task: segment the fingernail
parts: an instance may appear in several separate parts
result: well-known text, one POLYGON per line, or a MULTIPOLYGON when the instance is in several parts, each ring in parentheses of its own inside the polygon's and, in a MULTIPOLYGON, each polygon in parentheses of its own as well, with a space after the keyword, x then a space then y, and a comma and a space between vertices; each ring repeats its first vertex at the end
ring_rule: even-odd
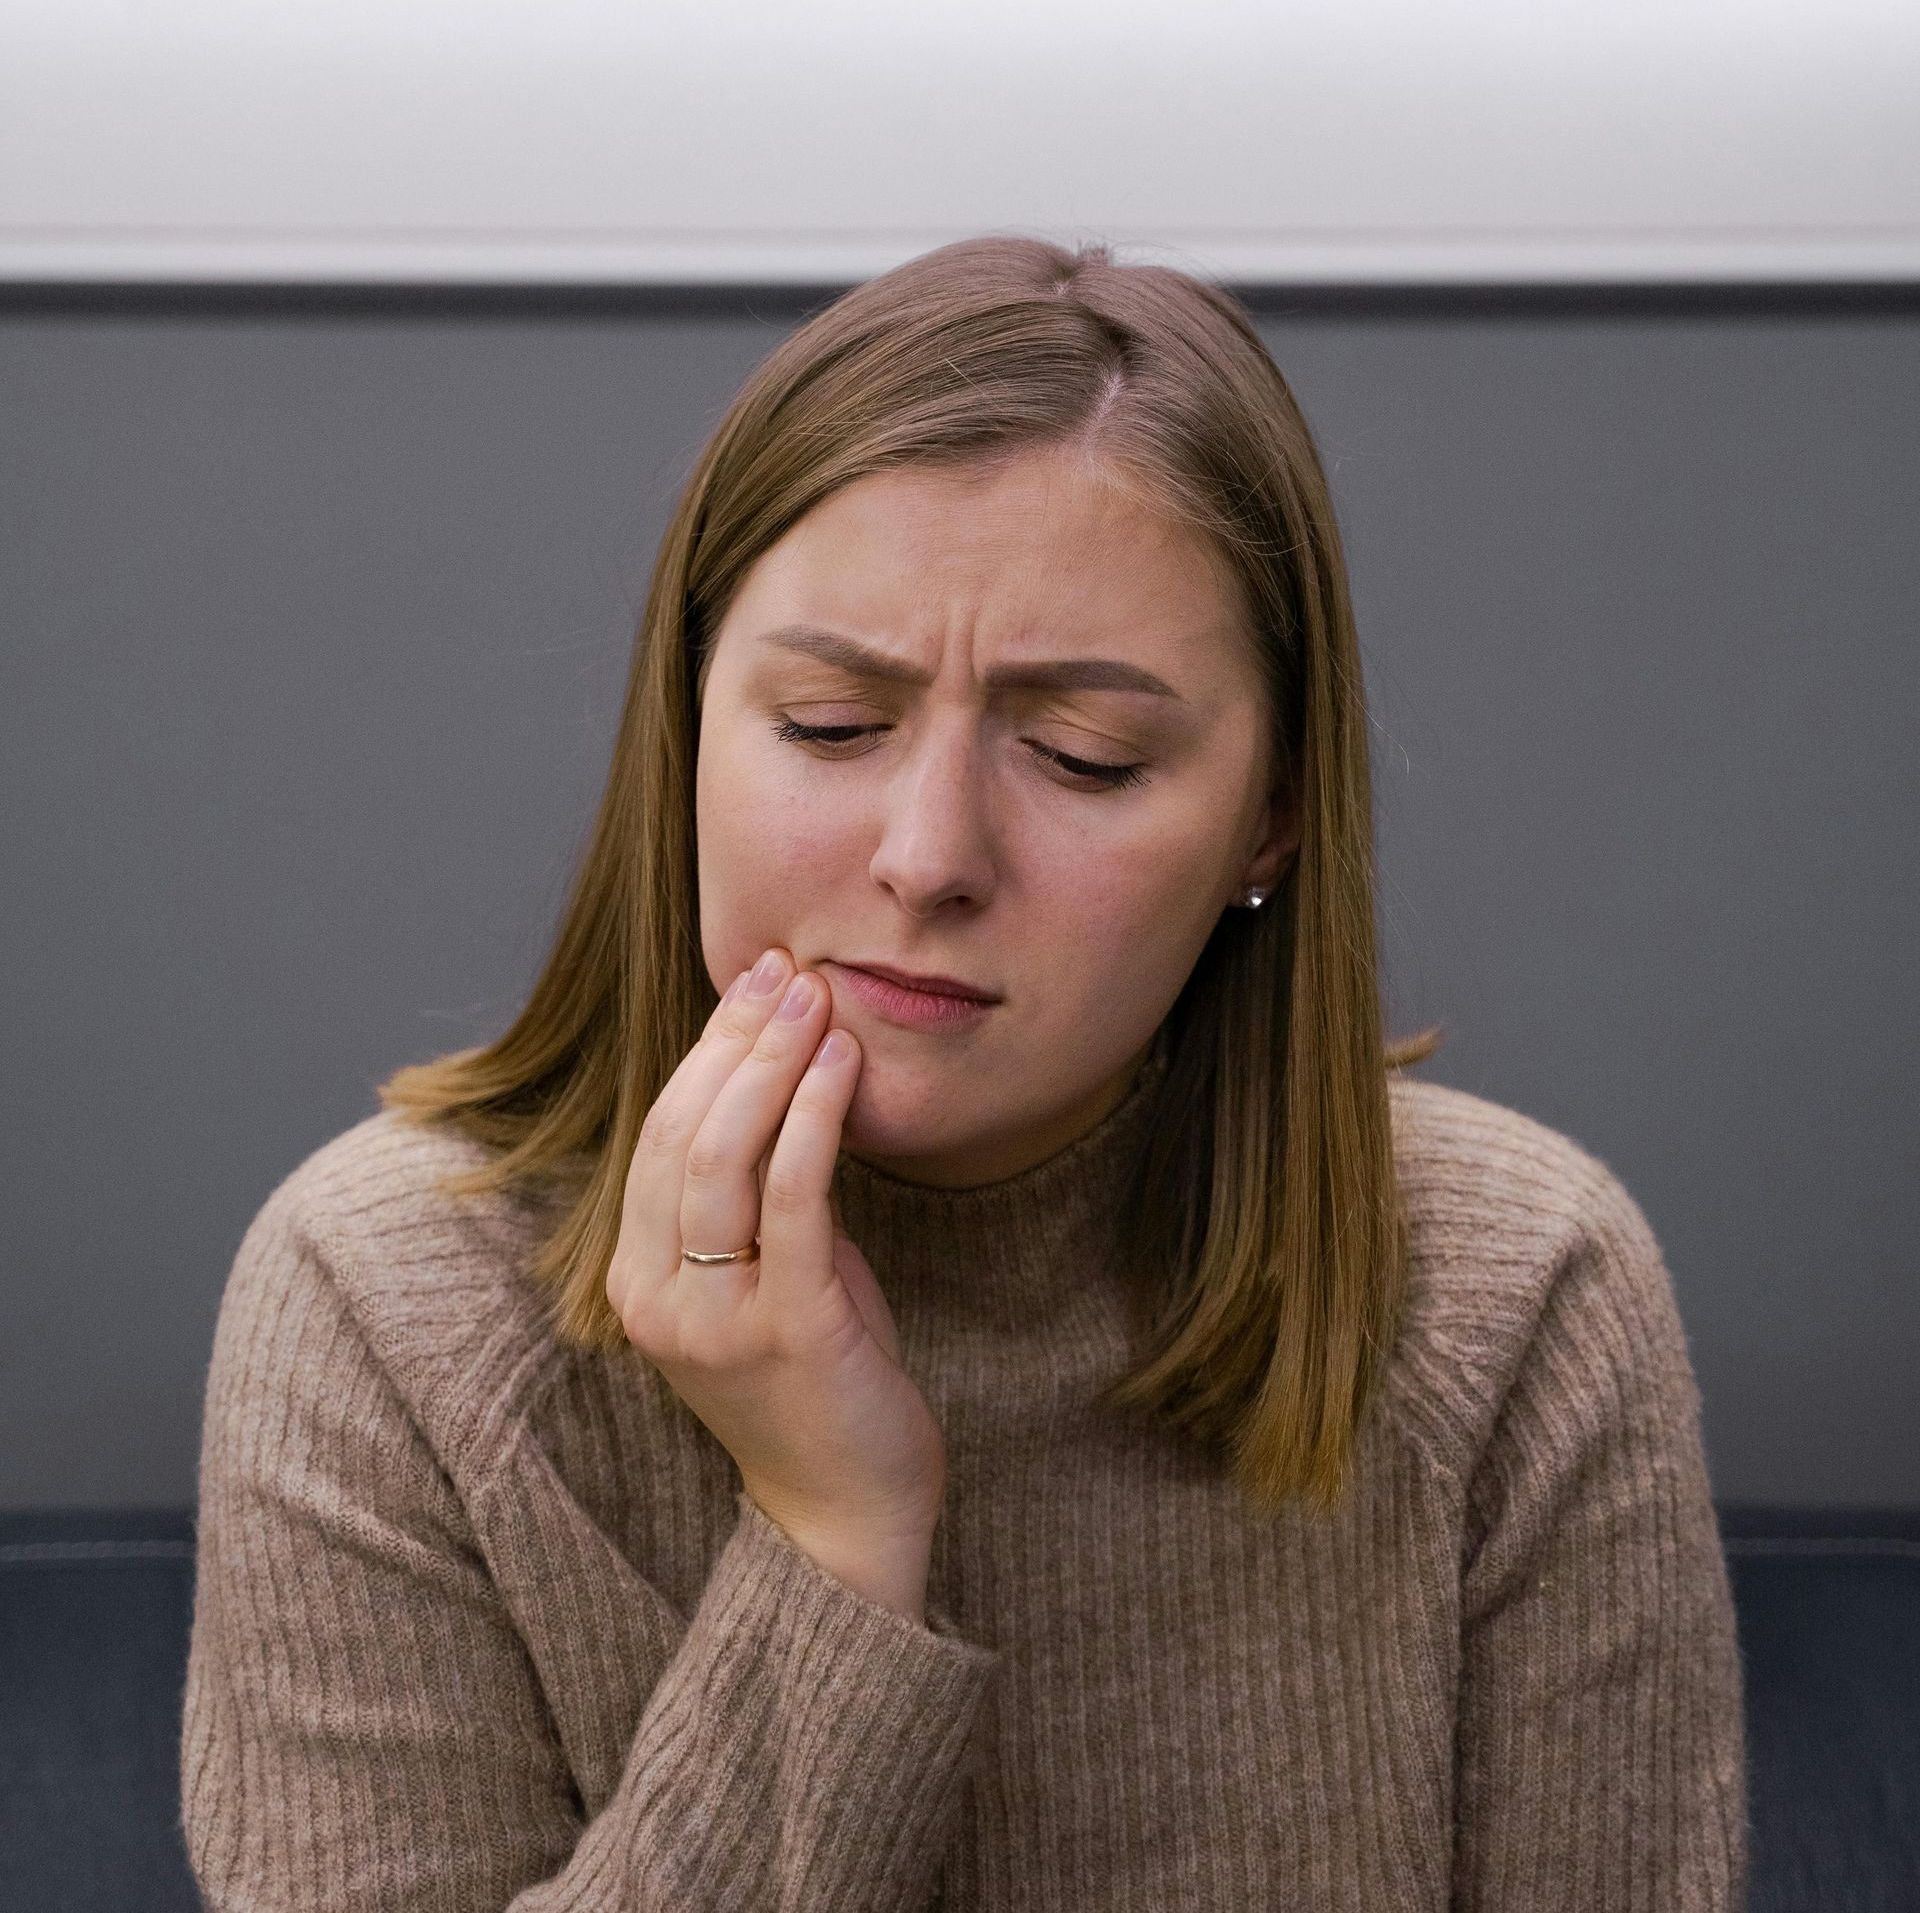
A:
POLYGON ((797 975, 789 987, 776 1012, 776 1020, 798 1020, 806 1014, 812 999, 812 988, 810 979, 803 975, 797 975))
POLYGON ((769 950, 763 956, 753 970, 747 986, 747 995, 763 998, 776 987, 784 972, 784 963, 777 950, 769 950))

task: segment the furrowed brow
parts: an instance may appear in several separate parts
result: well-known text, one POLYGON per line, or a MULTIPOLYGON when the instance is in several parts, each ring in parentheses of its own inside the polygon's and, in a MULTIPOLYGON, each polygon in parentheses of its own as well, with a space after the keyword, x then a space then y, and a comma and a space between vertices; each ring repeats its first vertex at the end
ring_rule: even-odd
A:
MULTIPOLYGON (((1114 659, 1080 657, 992 667, 985 676, 989 688, 1025 690, 1113 690, 1141 693, 1181 701, 1180 694, 1166 681, 1138 666, 1114 659)), ((805 624, 790 624, 761 633, 759 641, 820 659, 851 674, 882 682, 924 686, 931 681, 930 674, 836 632, 805 624)))

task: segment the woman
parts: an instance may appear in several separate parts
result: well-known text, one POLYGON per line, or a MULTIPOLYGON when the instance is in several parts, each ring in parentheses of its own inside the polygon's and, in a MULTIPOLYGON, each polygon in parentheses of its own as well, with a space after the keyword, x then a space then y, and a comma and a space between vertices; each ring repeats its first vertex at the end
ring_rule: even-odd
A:
POLYGON ((1321 466, 1293 396, 1239 307, 1186 275, 1013 237, 944 246, 845 295, 791 335, 749 379, 699 462, 658 559, 604 802, 551 956, 518 1020, 493 1044, 399 1072, 378 1112, 316 1152, 271 1195, 245 1236, 224 1298, 207 1392, 198 1577, 182 1742, 183 1826, 213 1907, 438 1908, 1735 1908, 1747 1840, 1740 1667, 1686 1344, 1661 1252, 1639 1207, 1599 1158, 1519 1112, 1399 1073, 1436 1042, 1383 1043, 1374 940, 1367 723, 1341 548, 1321 466))

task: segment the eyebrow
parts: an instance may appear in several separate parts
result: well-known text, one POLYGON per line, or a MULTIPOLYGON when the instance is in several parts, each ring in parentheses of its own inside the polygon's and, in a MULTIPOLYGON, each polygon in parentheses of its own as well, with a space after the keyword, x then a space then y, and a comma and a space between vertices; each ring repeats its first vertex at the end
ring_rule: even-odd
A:
MULTIPOLYGON (((1174 687, 1148 670, 1119 660, 1102 658, 1074 658, 995 666, 985 674, 989 688, 1045 690, 1114 690, 1149 694, 1184 702, 1174 687)), ((924 686, 932 681, 930 674, 836 632, 806 624, 788 624, 760 634, 760 641, 821 659, 853 674, 885 682, 924 686)))

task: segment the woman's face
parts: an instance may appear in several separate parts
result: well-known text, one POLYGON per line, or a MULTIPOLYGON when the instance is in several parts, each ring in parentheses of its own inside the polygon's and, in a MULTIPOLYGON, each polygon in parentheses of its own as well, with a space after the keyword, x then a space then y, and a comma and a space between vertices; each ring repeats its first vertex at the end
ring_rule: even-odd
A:
POLYGON ((963 1188, 1019 1172, 1079 1137, 1120 1101, 1221 914, 1247 884, 1275 884, 1295 843, 1291 816, 1270 799, 1265 699, 1241 613, 1197 538, 1110 490, 1073 450, 1048 448, 994 473, 913 467, 867 476, 822 501, 752 566, 717 632, 701 707, 696 812, 702 948, 716 991, 775 944, 830 985, 833 1023, 853 1031, 865 1057, 841 1141, 848 1153, 918 1183, 963 1188), (871 963, 956 979, 999 999, 962 1024, 903 1028, 857 994, 845 967, 871 963), (858 728, 841 741, 794 740, 781 725, 858 728), (1085 766, 1137 767, 1121 782, 1090 775, 1085 766))

